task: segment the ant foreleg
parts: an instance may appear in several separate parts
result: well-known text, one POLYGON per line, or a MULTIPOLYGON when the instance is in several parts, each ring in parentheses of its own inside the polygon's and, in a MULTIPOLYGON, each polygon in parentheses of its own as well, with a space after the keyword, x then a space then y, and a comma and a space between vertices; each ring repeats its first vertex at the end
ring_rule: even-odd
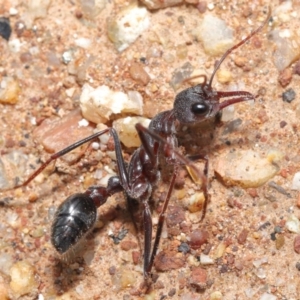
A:
POLYGON ((180 163, 182 163, 192 169, 196 180, 194 181, 198 183, 206 184, 206 178, 203 173, 199 171, 189 159, 184 156, 174 149, 173 145, 171 145, 167 142, 160 136, 154 132, 145 127, 142 124, 138 123, 135 126, 137 131, 140 134, 139 132, 144 132, 151 136, 151 137, 164 145, 165 145, 165 155, 171 156, 173 153, 180 163))

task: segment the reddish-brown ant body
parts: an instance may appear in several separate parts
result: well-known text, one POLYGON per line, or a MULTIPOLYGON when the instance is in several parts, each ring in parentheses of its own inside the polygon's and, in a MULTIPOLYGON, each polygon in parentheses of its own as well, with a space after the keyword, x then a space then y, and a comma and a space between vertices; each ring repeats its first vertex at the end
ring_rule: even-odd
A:
POLYGON ((251 93, 244 91, 219 92, 212 88, 212 82, 217 71, 224 60, 231 52, 241 46, 260 30, 266 23, 268 18, 264 23, 243 40, 225 52, 216 66, 208 83, 205 75, 204 82, 195 86, 185 89, 176 96, 173 109, 159 113, 152 120, 148 129, 136 123, 136 129, 143 144, 135 150, 128 165, 124 161, 120 142, 117 133, 113 128, 109 128, 88 137, 54 154, 43 164, 23 183, 17 187, 25 186, 39 174, 51 162, 78 147, 104 134, 109 132, 113 138, 115 145, 116 160, 118 169, 118 176, 112 176, 109 180, 107 186, 91 186, 84 192, 71 195, 58 207, 52 226, 51 241, 56 250, 61 254, 68 252, 88 231, 92 229, 97 217, 97 208, 104 204, 111 195, 123 191, 127 199, 128 207, 132 207, 133 198, 140 201, 143 207, 144 243, 144 278, 149 277, 158 247, 167 208, 174 185, 180 163, 188 166, 191 174, 201 179, 203 192, 206 199, 203 210, 203 218, 205 214, 208 195, 206 178, 208 167, 208 159, 204 156, 197 156, 205 161, 204 173, 199 172, 190 160, 179 153, 176 149, 178 145, 176 128, 176 124, 194 125, 208 119, 214 119, 220 113, 223 108, 236 103, 256 99, 251 93), (159 219, 155 240, 151 252, 152 236, 152 221, 149 202, 153 189, 160 179, 160 167, 166 164, 172 167, 172 174, 169 187, 159 219), (230 98, 224 101, 220 103, 220 98, 230 98))

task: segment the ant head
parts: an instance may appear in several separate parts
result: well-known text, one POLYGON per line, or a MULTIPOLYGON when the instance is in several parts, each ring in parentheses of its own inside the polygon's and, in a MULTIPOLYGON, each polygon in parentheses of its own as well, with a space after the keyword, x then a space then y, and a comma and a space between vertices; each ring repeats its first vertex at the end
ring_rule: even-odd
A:
POLYGON ((212 89, 212 82, 216 73, 225 59, 233 51, 241 46, 259 31, 260 31, 267 22, 271 14, 271 9, 269 9, 268 16, 262 24, 245 38, 225 52, 216 65, 208 83, 207 84, 206 76, 200 75, 205 78, 203 83, 182 91, 176 96, 173 109, 176 119, 185 124, 191 124, 198 123, 209 118, 215 117, 219 111, 228 106, 240 102, 250 100, 254 100, 254 96, 250 93, 244 91, 226 92, 219 92, 212 89), (220 103, 220 99, 225 97, 231 97, 231 98, 220 103))
POLYGON ((177 120, 178 120, 183 124, 192 124, 201 122, 203 120, 216 116, 220 110, 219 99, 216 92, 213 91, 209 85, 207 85, 205 80, 204 84, 199 84, 193 87, 184 90, 178 94, 175 99, 174 106, 174 114, 177 120))

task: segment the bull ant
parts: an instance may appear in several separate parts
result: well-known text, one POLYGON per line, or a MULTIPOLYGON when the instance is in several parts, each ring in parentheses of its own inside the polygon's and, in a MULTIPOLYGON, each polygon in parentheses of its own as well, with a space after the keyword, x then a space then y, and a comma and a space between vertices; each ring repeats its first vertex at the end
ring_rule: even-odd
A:
POLYGON ((194 125, 208 119, 214 119, 224 108, 237 103, 255 99, 254 95, 246 91, 217 91, 212 88, 213 79, 218 69, 231 52, 247 42, 252 37, 264 27, 270 17, 270 11, 268 18, 255 30, 245 38, 225 52, 215 67, 209 81, 203 74, 203 83, 186 89, 179 93, 175 99, 173 109, 161 112, 153 118, 148 129, 138 123, 135 126, 142 143, 134 152, 128 165, 124 161, 120 141, 116 132, 113 128, 108 128, 77 142, 54 154, 34 172, 29 177, 26 181, 15 188, 25 186, 30 182, 53 161, 80 146, 106 133, 110 133, 114 140, 117 166, 118 170, 118 176, 112 176, 108 181, 107 186, 91 186, 84 192, 71 195, 57 209, 52 226, 51 241, 54 247, 60 254, 64 254, 71 249, 92 229, 97 217, 97 208, 104 204, 110 196, 116 193, 123 192, 126 197, 129 209, 134 199, 141 202, 143 210, 144 250, 143 268, 145 280, 149 277, 158 248, 166 212, 180 164, 185 164, 194 180, 200 180, 205 198, 202 219, 205 215, 208 197, 207 185, 208 159, 204 156, 199 156, 198 159, 204 159, 205 165, 203 173, 198 170, 188 158, 183 156, 176 150, 178 146, 176 124, 194 125), (154 243, 151 251, 153 227, 149 202, 153 189, 160 179, 160 167, 166 164, 172 168, 172 174, 169 186, 162 210, 160 214, 154 243), (220 102, 221 98, 228 99, 220 102))

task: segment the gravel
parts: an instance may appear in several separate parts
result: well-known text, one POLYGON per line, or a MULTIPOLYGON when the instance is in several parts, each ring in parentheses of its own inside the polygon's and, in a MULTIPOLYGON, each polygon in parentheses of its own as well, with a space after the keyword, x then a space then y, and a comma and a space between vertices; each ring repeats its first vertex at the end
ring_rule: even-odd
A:
MULTIPOLYGON (((215 77, 211 86, 219 91, 239 90, 252 92, 256 97, 254 103, 240 103, 219 122, 190 128, 185 127, 179 132, 180 150, 184 155, 209 154, 209 201, 205 219, 201 222, 202 211, 188 209, 189 201, 201 198, 201 186, 195 183, 186 171, 171 198, 166 217, 170 222, 164 226, 153 276, 154 283, 144 296, 142 261, 143 255, 143 235, 139 212, 133 214, 139 228, 137 233, 126 208, 126 201, 121 193, 111 197, 99 210, 97 226, 86 239, 73 262, 62 261, 50 243, 50 224, 54 209, 70 194, 84 191, 89 185, 106 184, 109 177, 116 173, 113 151, 114 147, 109 135, 102 136, 102 142, 80 149, 77 158, 72 161, 57 160, 56 167, 37 178, 26 187, 8 191, 2 189, 23 180, 56 149, 44 148, 44 137, 53 137, 52 143, 70 140, 72 131, 76 140, 83 136, 75 131, 87 128, 93 132, 107 127, 120 118, 139 117, 150 119, 161 111, 171 109, 177 90, 196 84, 196 80, 185 80, 193 74, 205 74, 209 78, 220 54, 214 57, 205 53, 206 41, 200 42, 198 35, 204 18, 209 14, 223 23, 222 27, 232 30, 231 43, 237 43, 265 20, 268 7, 230 0, 225 6, 215 2, 171 6, 175 1, 157 1, 168 8, 153 12, 142 5, 127 7, 125 2, 35 0, 24 3, 15 2, 2 6, 2 16, 9 19, 12 30, 9 40, 0 38, 1 65, 0 70, 0 149, 2 164, 0 170, 0 210, 1 214, 0 231, 0 294, 11 299, 95 299, 135 299, 140 298, 159 299, 168 295, 176 299, 221 299, 297 299, 299 292, 299 270, 295 267, 299 259, 299 202, 299 189, 292 189, 294 175, 299 171, 299 88, 296 58, 299 54, 298 16, 300 6, 294 1, 272 2, 272 20, 247 43, 232 53, 223 63, 221 75, 215 77), (97 117, 91 121, 77 112, 80 118, 69 122, 77 128, 69 131, 60 122, 80 107, 80 98, 86 85, 94 90, 104 85, 113 93, 123 93, 138 106, 135 111, 120 111, 102 119, 97 117), (248 164, 251 183, 257 183, 252 190, 232 179, 236 174, 247 173, 245 166, 247 155, 236 155, 254 152, 248 164), (39 141, 35 132, 48 122, 53 122, 60 136, 50 132, 39 141), (191 248, 192 233, 197 230, 206 231, 208 235, 203 245, 196 236, 197 249, 191 248), (120 233, 124 227, 128 231, 124 240, 116 245, 107 233, 120 233), (282 95, 290 89, 296 94, 291 102, 282 101, 282 95), (179 252, 178 248, 183 242, 189 244, 190 252, 179 252), (214 172, 221 163, 224 167, 219 178, 214 172), (223 185, 222 179, 231 179, 230 187, 223 185), (271 177, 259 177, 265 170, 271 177), (274 40, 270 31, 278 32, 274 40), (196 280, 190 281, 192 271, 196 280), (194 282, 205 273, 200 282, 194 282), (277 227, 283 228, 281 232, 275 231, 277 227)), ((159 182, 150 202, 155 232, 159 213, 168 187, 167 183, 159 182)), ((204 28, 210 39, 217 36, 215 23, 204 28)), ((122 146, 123 156, 128 163, 133 150, 122 146)), ((196 160, 194 165, 203 170, 203 162, 196 160)), ((218 41, 228 40, 223 31, 218 41)), ((220 49, 217 44, 212 47, 213 51, 220 49)))

